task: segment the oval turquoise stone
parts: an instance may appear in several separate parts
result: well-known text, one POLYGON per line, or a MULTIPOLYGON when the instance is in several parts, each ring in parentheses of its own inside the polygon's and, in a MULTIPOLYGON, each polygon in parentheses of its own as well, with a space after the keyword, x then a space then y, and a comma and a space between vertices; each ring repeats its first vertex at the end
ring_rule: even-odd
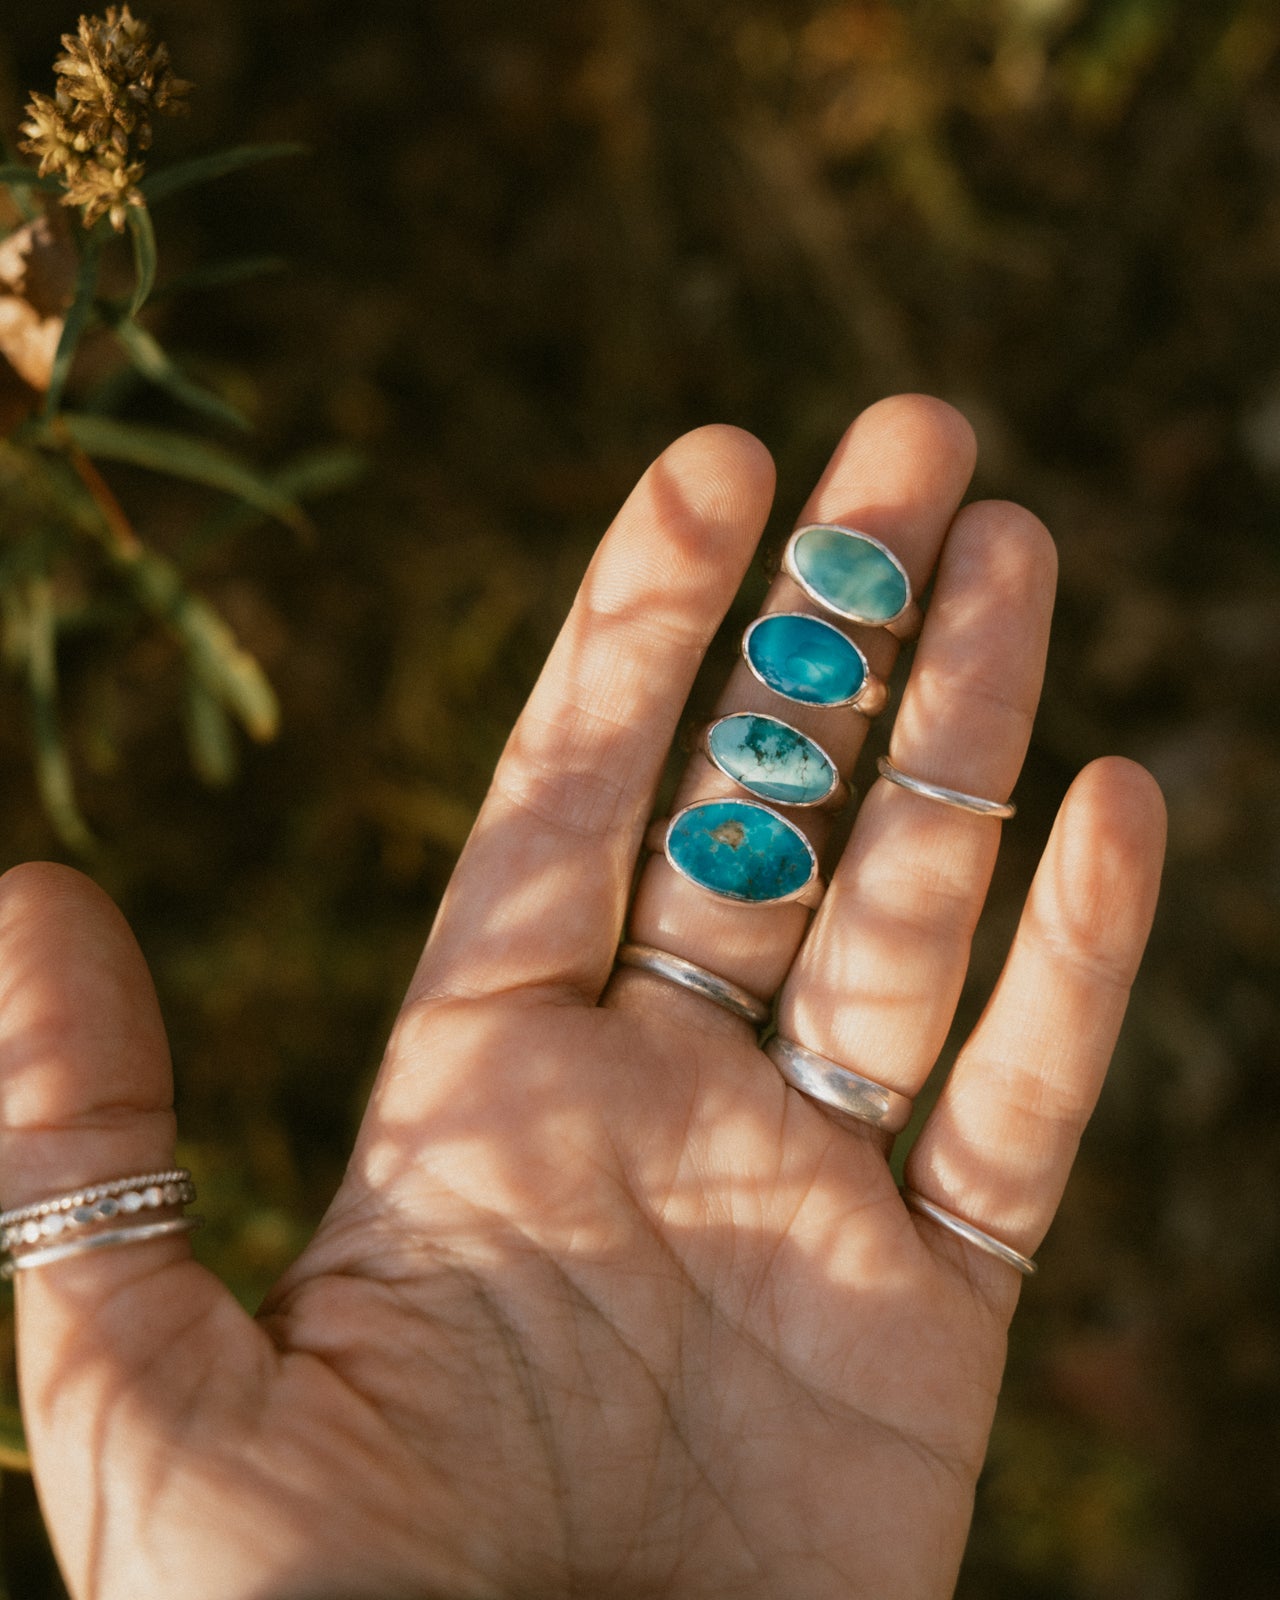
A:
POLYGON ((707 736, 708 755, 719 769, 756 796, 776 803, 797 806, 814 805, 828 798, 836 788, 837 774, 829 757, 812 739, 778 719, 759 714, 741 713, 724 717, 712 725, 707 736))
POLYGON ((829 706, 850 702, 860 691, 866 678, 866 665, 860 651, 839 629, 819 618, 794 613, 774 613, 760 618, 748 628, 742 644, 747 661, 761 681, 778 694, 801 703, 829 706))
POLYGON ((877 625, 890 621, 904 609, 910 597, 906 576, 894 559, 872 539, 853 530, 831 525, 814 525, 800 530, 793 538, 789 551, 789 569, 814 600, 847 618, 877 625))
POLYGON ((666 837, 666 854, 673 867, 700 887, 730 900, 760 905, 783 900, 803 889, 816 872, 816 859, 806 837, 789 821, 754 801, 729 799, 701 802, 687 808, 673 819, 666 837))

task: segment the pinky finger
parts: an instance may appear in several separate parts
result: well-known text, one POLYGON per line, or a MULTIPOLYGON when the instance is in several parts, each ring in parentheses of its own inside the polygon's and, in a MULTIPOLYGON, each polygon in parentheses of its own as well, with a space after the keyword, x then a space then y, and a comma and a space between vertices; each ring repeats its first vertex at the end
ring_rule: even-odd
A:
MULTIPOLYGON (((1145 770, 1125 760, 1107 758, 1084 769, 1064 800, 1032 887, 1008 960, 991 1001, 960 1056, 908 1160, 908 1187, 1023 1253, 1035 1251, 1056 1212, 1081 1136, 1102 1086, 1154 914, 1164 850, 1165 818, 1161 793, 1145 770)), ((920 1218, 920 1225, 941 1247, 967 1249, 933 1223, 920 1218)))

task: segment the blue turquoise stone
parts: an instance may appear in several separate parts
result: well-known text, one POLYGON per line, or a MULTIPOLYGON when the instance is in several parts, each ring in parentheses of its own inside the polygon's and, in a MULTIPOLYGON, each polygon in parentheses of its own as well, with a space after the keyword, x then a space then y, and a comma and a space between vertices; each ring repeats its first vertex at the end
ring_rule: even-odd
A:
POLYGON ((789 569, 814 600, 848 619, 879 625, 894 619, 904 608, 910 597, 906 575, 885 550, 867 536, 833 525, 814 525, 803 529, 794 536, 789 552, 789 569))
POLYGON ((839 629, 817 617, 790 613, 774 613, 760 618, 746 631, 743 646, 747 661, 761 681, 778 694, 801 703, 827 706, 845 704, 857 696, 865 680, 867 667, 860 651, 839 629))
POLYGON ((838 778, 831 760, 815 742, 787 724, 767 715, 740 713, 721 718, 708 731, 707 746, 710 757, 721 770, 754 795, 776 803, 795 806, 813 805, 830 797, 838 778))
POLYGON ((744 903, 765 904, 785 899, 803 889, 816 872, 816 860, 805 836, 789 821, 754 801, 730 799, 699 802, 674 817, 666 838, 666 854, 674 867, 698 886, 720 896, 744 903))

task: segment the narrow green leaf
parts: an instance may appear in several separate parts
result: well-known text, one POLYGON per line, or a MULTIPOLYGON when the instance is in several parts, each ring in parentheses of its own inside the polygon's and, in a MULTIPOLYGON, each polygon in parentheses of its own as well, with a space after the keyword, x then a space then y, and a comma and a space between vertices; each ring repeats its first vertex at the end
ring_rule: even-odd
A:
POLYGON ((135 276, 134 290, 127 313, 130 318, 136 317, 148 298, 154 286, 157 267, 157 250, 154 229, 148 209, 144 206, 129 206, 125 215, 132 241, 135 276))
POLYGON ((308 147, 296 142, 237 146, 209 156, 196 158, 150 174, 141 181, 140 188, 149 205, 153 204, 185 188, 212 180, 262 162, 304 154, 308 147))
POLYGON ((51 586, 43 576, 27 584, 27 672, 38 788, 48 817, 63 843, 75 851, 86 852, 93 848, 93 838, 77 807, 68 754, 62 736, 57 701, 56 627, 51 586))
POLYGON ((254 506, 301 533, 310 532, 310 521, 293 499, 279 490, 270 480, 225 450, 184 433, 81 412, 63 414, 60 420, 72 439, 91 457, 120 461, 197 483, 225 492, 254 506))
POLYGON ((0 183, 13 189, 38 189, 46 192, 57 193, 62 186, 57 179, 51 176, 41 177, 35 168, 19 162, 7 162, 0 165, 0 183))
POLYGON ((213 262, 168 279, 153 290, 152 299, 231 286, 260 277, 284 271, 289 265, 284 258, 276 256, 250 256, 213 262))
POLYGON ((193 767, 204 782, 214 787, 225 787, 235 779, 238 763, 232 725, 222 702, 195 673, 187 673, 184 709, 188 746, 193 767))
POLYGON ((245 432, 252 426, 242 413, 211 391, 206 389, 189 378, 148 331, 126 316, 113 325, 113 330, 137 371, 185 405, 201 414, 245 432))
POLYGON ((51 371, 50 382, 42 410, 43 415, 47 420, 58 414, 76 351, 88 323, 96 291, 101 247, 101 235, 92 230, 83 240, 72 304, 67 313, 51 371))
POLYGON ((264 742, 274 737, 279 725, 279 707, 274 692, 257 661, 238 642, 227 624, 208 603, 187 589, 175 565, 153 552, 143 551, 118 564, 142 605, 173 629, 185 649, 189 671, 236 716, 254 739, 264 742))
MULTIPOLYGON (((355 486, 367 475, 370 465, 368 456, 351 446, 333 446, 311 451, 297 457, 272 474, 269 480, 277 491, 298 502, 341 492, 355 486)), ((263 519, 259 508, 241 503, 220 507, 193 530, 181 551, 184 564, 198 558, 202 552, 253 527, 263 519)))

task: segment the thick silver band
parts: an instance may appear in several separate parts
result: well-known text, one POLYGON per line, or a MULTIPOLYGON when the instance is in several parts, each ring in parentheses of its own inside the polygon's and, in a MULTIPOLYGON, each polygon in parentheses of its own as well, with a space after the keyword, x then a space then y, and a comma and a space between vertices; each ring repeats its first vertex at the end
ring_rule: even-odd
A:
POLYGON ((764 1049, 786 1082, 802 1093, 841 1115, 892 1134, 900 1132, 910 1119, 913 1103, 910 1098, 876 1083, 790 1039, 777 1035, 765 1042, 764 1049))
POLYGON ((877 762, 878 771, 883 778, 915 794, 951 807, 979 815, 1007 819, 1015 815, 1016 807, 1013 803, 996 801, 969 794, 908 775, 896 767, 887 757, 881 756, 877 762))
POLYGON ((47 1265, 82 1254, 118 1245, 131 1244, 189 1231, 199 1226, 202 1220, 197 1217, 177 1217, 148 1222, 134 1223, 118 1228, 85 1233, 46 1247, 22 1252, 0 1264, 0 1278, 12 1278, 17 1272, 47 1265))
POLYGON ((757 1027, 762 1026, 771 1015, 771 1006, 738 985, 711 972, 680 956, 644 944, 624 943, 618 949, 616 959, 619 964, 647 971, 716 1004, 757 1027))
POLYGON ((1033 1275, 1039 1270, 1035 1262, 1001 1241, 908 1188, 901 1189, 902 1199, 907 1206, 943 1227, 961 1239, 1012 1267, 1027 1277, 1033 1275))

